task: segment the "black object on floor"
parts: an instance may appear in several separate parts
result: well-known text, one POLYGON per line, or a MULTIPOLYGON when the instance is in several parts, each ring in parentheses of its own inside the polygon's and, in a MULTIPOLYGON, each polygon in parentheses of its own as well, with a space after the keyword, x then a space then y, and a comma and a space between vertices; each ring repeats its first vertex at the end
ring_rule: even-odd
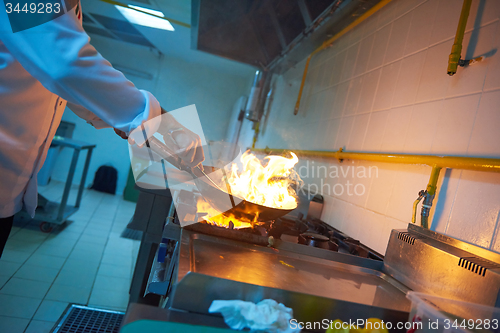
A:
POLYGON ((97 191, 113 194, 115 194, 116 190, 118 173, 114 167, 110 166, 103 166, 105 165, 99 167, 95 174, 94 182, 91 188, 97 191))
POLYGON ((123 312, 107 310, 85 306, 71 304, 62 315, 52 332, 55 333, 118 333, 124 314, 123 312))

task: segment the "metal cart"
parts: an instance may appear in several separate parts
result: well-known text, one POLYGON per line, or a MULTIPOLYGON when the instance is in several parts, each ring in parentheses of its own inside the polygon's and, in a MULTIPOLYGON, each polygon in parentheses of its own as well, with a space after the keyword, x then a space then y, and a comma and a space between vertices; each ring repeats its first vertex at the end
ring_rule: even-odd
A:
MULTIPOLYGON (((67 147, 74 149, 71 163, 64 189, 62 198, 60 203, 52 202, 38 193, 38 206, 36 210, 34 219, 44 221, 40 223, 40 230, 43 232, 50 232, 54 225, 61 225, 73 214, 79 209, 82 197, 91 157, 93 149, 96 145, 83 142, 67 138, 55 137, 51 146, 67 147), (88 150, 83 170, 76 200, 74 205, 69 205, 68 201, 71 187, 81 150, 88 150)), ((27 213, 21 211, 21 215, 27 216, 27 213)))

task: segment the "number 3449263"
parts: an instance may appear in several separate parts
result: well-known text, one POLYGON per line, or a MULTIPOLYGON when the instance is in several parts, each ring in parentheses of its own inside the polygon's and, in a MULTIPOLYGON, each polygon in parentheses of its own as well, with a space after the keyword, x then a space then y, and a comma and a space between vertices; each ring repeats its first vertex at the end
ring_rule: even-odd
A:
POLYGON ((14 13, 20 13, 43 14, 49 14, 53 13, 58 14, 61 10, 61 4, 56 2, 57 3, 26 3, 22 4, 16 3, 5 3, 6 10, 7 14, 14 13))

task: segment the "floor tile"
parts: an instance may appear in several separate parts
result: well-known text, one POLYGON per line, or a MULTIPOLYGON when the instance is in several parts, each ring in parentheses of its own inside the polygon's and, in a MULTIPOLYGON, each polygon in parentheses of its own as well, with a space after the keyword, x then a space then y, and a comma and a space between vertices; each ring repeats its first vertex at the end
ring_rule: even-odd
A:
POLYGON ((96 276, 96 272, 85 273, 77 271, 61 271, 58 276, 53 285, 60 285, 71 286, 81 288, 90 288, 94 283, 96 276))
POLYGON ((94 252, 103 251, 105 247, 104 244, 99 244, 81 241, 79 241, 75 246, 73 250, 74 251, 90 251, 94 252))
POLYGON ((54 300, 64 302, 68 302, 82 304, 86 304, 88 300, 90 293, 90 288, 80 288, 78 287, 54 284, 49 291, 45 299, 50 300, 54 300))
POLYGON ((72 250, 72 246, 46 246, 42 245, 35 253, 40 254, 50 255, 53 256, 66 258, 71 252, 72 250))
POLYGON ((16 251, 32 253, 42 244, 42 241, 35 242, 31 242, 15 239, 9 239, 7 243, 6 244, 5 249, 10 250, 16 250, 16 251))
POLYGON ((129 290, 131 281, 128 277, 126 278, 108 277, 110 276, 97 275, 94 285, 94 289, 102 289, 120 292, 123 291, 127 292, 129 290))
POLYGON ((115 291, 97 289, 93 289, 92 294, 89 301, 89 305, 104 307, 111 307, 117 309, 125 310, 128 304, 129 294, 126 292, 122 293, 118 293, 115 291))
POLYGON ((23 297, 12 295, 0 294, 0 314, 5 316, 31 319, 41 302, 41 299, 23 297))
POLYGON ((11 277, 6 275, 0 275, 0 289, 4 286, 11 277))
POLYGON ((101 244, 105 244, 107 241, 108 237, 106 236, 98 236, 86 235, 82 235, 80 239, 80 241, 88 242, 92 243, 101 244))
POLYGON ((115 265, 119 265, 130 266, 132 263, 132 257, 127 255, 120 255, 108 253, 105 253, 102 258, 102 263, 110 264, 115 265))
POLYGON ((20 263, 9 262, 1 260, 0 261, 0 276, 11 276, 20 268, 22 264, 20 263))
POLYGON ((64 265, 61 271, 62 272, 83 272, 81 273, 89 272, 96 273, 99 267, 100 262, 96 261, 90 261, 76 260, 72 261, 68 260, 64 265))
POLYGON ((101 251, 97 250, 97 251, 90 250, 86 251, 82 250, 75 250, 71 252, 71 253, 68 257, 68 261, 85 261, 96 262, 100 262, 102 257, 102 249, 101 251))
POLYGON ((15 224, 12 228, 8 239, 12 239, 13 236, 21 230, 22 230, 23 227, 21 226, 15 226, 15 224))
POLYGON ((57 238, 49 238, 44 241, 41 247, 41 248, 52 247, 57 247, 55 246, 63 247, 72 248, 76 245, 77 239, 66 239, 63 235, 62 237, 58 236, 57 238))
MULTIPOLYGON (((119 237, 135 211, 135 204, 123 201, 121 197, 85 190, 81 209, 71 217, 72 221, 56 228, 49 234, 40 233, 38 222, 27 221, 17 221, 7 245, 7 260, 0 260, 0 315, 21 320, 20 332, 50 332, 53 323, 57 321, 70 303, 85 304, 92 298, 92 305, 99 307, 118 310, 125 310, 128 304, 130 281, 133 264, 137 255, 138 242, 119 237)), ((39 191, 52 200, 59 200, 62 192, 63 184, 52 181, 49 186, 41 187, 39 191)), ((0 319, 0 332, 15 333, 14 329, 6 331, 2 327, 10 327, 0 319)))
POLYGON ((111 225, 108 225, 110 226, 100 227, 93 227, 91 226, 84 230, 82 234, 85 235, 101 237, 107 236, 111 227, 111 225))
POLYGON ((43 298, 52 284, 45 282, 28 280, 24 279, 15 278, 11 278, 0 290, 1 295, 2 294, 14 295, 19 296, 30 297, 43 299, 43 298))
POLYGON ((81 223, 83 224, 74 224, 70 226, 65 227, 64 229, 55 231, 50 234, 49 239, 62 238, 66 240, 77 240, 80 236, 84 229, 85 229, 86 223, 81 223))
POLYGON ((30 321, 29 319, 16 318, 3 316, 0 316, 0 332, 11 333, 23 333, 28 325, 30 321))
POLYGON ((21 230, 11 237, 12 240, 18 240, 28 242, 39 242, 45 240, 48 236, 48 234, 43 233, 39 231, 23 229, 24 230, 21 230))
POLYGON ((57 275, 60 269, 55 268, 51 268, 39 266, 28 264, 24 264, 16 273, 13 277, 31 280, 46 282, 50 282, 49 283, 53 282, 57 275))
POLYGON ((40 305, 33 318, 33 319, 52 322, 57 322, 60 317, 67 307, 69 303, 49 300, 44 300, 40 305))
POLYGON ((126 278, 130 277, 131 272, 131 268, 128 266, 120 266, 102 263, 99 267, 98 273, 97 274, 101 276, 106 276, 122 278, 126 278))
POLYGON ((37 253, 35 252, 26 262, 25 264, 29 264, 32 265, 45 267, 49 268, 53 268, 60 269, 63 265, 66 260, 66 258, 59 257, 42 254, 37 253))
POLYGON ((31 253, 23 252, 15 250, 7 249, 5 249, 2 254, 1 260, 4 261, 10 262, 23 263, 30 257, 31 253))
POLYGON ((28 326, 24 333, 50 333, 55 324, 54 322, 49 322, 36 320, 32 320, 28 326))

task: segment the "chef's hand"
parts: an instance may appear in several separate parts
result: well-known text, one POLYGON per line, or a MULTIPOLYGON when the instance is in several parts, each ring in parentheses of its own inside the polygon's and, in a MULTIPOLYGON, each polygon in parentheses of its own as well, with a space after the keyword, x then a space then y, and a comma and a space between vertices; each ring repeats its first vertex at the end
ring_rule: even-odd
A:
POLYGON ((175 155, 179 157, 190 167, 198 166, 202 168, 201 164, 205 159, 200 137, 195 133, 186 128, 182 125, 171 115, 162 109, 161 122, 158 132, 163 135, 164 141, 168 148, 175 152, 175 155))

